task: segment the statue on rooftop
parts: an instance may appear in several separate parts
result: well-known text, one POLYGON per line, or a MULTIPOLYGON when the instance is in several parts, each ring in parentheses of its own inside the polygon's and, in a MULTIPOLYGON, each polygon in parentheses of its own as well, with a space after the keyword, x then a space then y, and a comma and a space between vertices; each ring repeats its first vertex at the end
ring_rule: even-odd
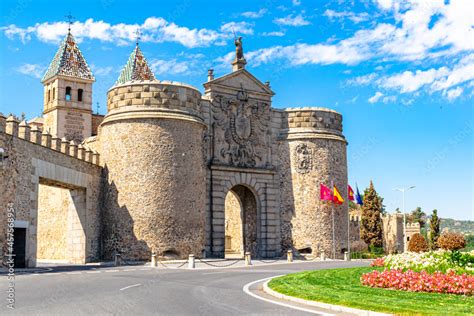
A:
POLYGON ((236 47, 236 60, 242 60, 244 59, 243 52, 242 42, 242 38, 240 35, 238 38, 234 39, 234 43, 236 47))

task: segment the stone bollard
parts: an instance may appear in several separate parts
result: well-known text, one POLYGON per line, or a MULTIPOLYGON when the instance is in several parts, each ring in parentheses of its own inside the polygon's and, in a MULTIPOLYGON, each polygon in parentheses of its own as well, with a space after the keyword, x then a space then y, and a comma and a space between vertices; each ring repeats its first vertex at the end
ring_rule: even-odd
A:
POLYGON ((345 251, 344 254, 344 260, 346 261, 350 261, 350 256, 348 251, 345 251))
POLYGON ((252 265, 251 260, 251 253, 249 252, 245 252, 244 259, 245 257, 245 265, 248 266, 252 265))
POLYGON ((115 266, 120 266, 121 256, 120 254, 115 254, 115 266))
POLYGON ((156 253, 152 253, 151 258, 151 266, 153 267, 157 267, 156 253))
POLYGON ((287 253, 287 262, 291 262, 289 263, 293 262, 293 254, 292 250, 288 250, 287 253))
POLYGON ((322 261, 326 260, 325 252, 323 251, 322 250, 320 257, 320 258, 322 261))
POLYGON ((188 258, 188 269, 194 269, 195 267, 195 258, 194 254, 190 254, 188 258))

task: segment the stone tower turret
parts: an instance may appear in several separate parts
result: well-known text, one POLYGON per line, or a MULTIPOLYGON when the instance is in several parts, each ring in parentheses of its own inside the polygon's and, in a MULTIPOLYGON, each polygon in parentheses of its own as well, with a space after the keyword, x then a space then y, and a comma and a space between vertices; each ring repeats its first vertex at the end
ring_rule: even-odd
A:
POLYGON ((44 120, 44 124, 43 128, 48 131, 54 136, 61 138, 65 137, 69 140, 81 141, 91 135, 92 95, 92 84, 95 79, 72 34, 69 32, 61 44, 49 67, 42 79, 44 87, 44 108, 43 112, 44 120))
POLYGON ((302 252, 308 252, 318 254, 323 251, 328 257, 342 258, 343 254, 348 248, 348 217, 346 140, 342 133, 342 115, 330 109, 311 107, 305 108, 291 108, 281 112, 282 120, 279 148, 281 162, 280 171, 281 189, 282 235, 282 243, 284 248, 294 248, 302 252), (320 200, 320 183, 329 187, 336 186, 345 201, 342 205, 336 205, 320 200))
POLYGON ((105 196, 104 223, 104 257, 109 258, 116 252, 120 252, 124 258, 135 259, 149 259, 152 252, 156 252, 159 256, 186 257, 190 252, 200 256, 205 246, 205 223, 206 179, 203 150, 203 137, 205 126, 199 109, 201 96, 198 90, 190 86, 174 82, 156 80, 137 44, 115 85, 108 92, 108 111, 98 133, 99 149, 103 158, 108 189, 105 196))

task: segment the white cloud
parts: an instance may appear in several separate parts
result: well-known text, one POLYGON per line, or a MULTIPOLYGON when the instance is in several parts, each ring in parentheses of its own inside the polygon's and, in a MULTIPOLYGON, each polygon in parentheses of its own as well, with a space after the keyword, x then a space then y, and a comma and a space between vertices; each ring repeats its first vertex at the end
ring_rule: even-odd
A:
POLYGON ((311 24, 308 20, 305 19, 301 14, 294 16, 291 14, 287 16, 282 18, 278 18, 273 21, 275 23, 279 25, 293 26, 297 27, 301 26, 305 26, 311 24))
MULTIPOLYGON (((113 43, 119 45, 127 45, 135 40, 135 32, 139 27, 141 31, 141 41, 157 43, 166 42, 176 42, 187 47, 205 47, 213 44, 218 45, 223 45, 228 35, 226 29, 232 25, 243 34, 253 34, 253 30, 251 30, 251 24, 244 22, 233 22, 225 24, 221 27, 221 31, 202 28, 203 29, 192 29, 169 22, 160 17, 149 17, 141 24, 126 24, 124 23, 112 24, 102 21, 96 21, 89 19, 83 22, 76 22, 72 24, 72 34, 80 41, 83 39, 90 39, 113 43)), ((63 22, 45 22, 36 24, 22 29, 14 24, 0 28, 9 39, 19 38, 24 43, 32 39, 33 36, 42 42, 57 43, 64 38, 67 33, 67 23, 63 22)))
POLYGON ((351 85, 367 85, 371 84, 375 82, 375 79, 379 76, 375 73, 371 73, 366 75, 360 76, 350 79, 349 79, 345 82, 351 85))
MULTIPOLYGON (((387 19, 371 28, 358 30, 350 37, 334 42, 319 43, 313 44, 301 43, 288 46, 275 46, 256 50, 246 55, 255 56, 256 64, 273 62, 282 59, 289 60, 289 65, 318 64, 328 64, 339 63, 352 65, 366 60, 377 59, 387 61, 424 61, 456 56, 460 53, 474 50, 474 41, 467 39, 474 38, 474 14, 471 13, 474 2, 467 0, 453 0, 449 2, 438 0, 420 3, 416 1, 397 0, 397 2, 383 2, 379 5, 388 10, 393 8, 395 21, 391 22, 387 19), (403 1, 403 11, 398 10, 402 5, 403 1)), ((301 22, 291 15, 285 18, 275 19, 274 23, 286 25, 310 23, 301 16, 301 22)))
POLYGON ((292 0, 292 4, 295 6, 297 6, 301 5, 301 0, 292 0))
POLYGON ((373 96, 368 99, 368 102, 373 104, 374 103, 378 102, 384 95, 384 94, 380 92, 376 92, 374 96, 373 96))
POLYGON ((264 32, 260 34, 263 36, 272 36, 281 37, 285 35, 285 33, 281 31, 274 31, 272 32, 264 32))
POLYGON ((458 88, 448 90, 443 93, 444 96, 450 101, 452 101, 459 97, 463 92, 464 91, 463 88, 459 87, 456 87, 458 88))
POLYGON ((91 69, 94 75, 97 76, 106 76, 110 74, 114 69, 112 66, 108 66, 102 67, 91 64, 91 69))
POLYGON ((382 102, 385 103, 392 103, 396 101, 397 99, 397 97, 395 96, 385 96, 384 98, 383 96, 382 102))
POLYGON ((399 89, 401 93, 413 92, 418 90, 425 85, 431 84, 437 79, 448 74, 449 71, 447 67, 442 67, 438 69, 430 69, 426 71, 418 70, 414 72, 410 71, 406 71, 400 74, 395 75, 382 78, 379 80, 379 84, 383 87, 388 88, 394 88, 399 89))
POLYGON ((252 35, 254 31, 253 30, 253 25, 252 23, 244 22, 230 22, 225 24, 224 24, 220 27, 220 31, 224 33, 232 34, 234 33, 234 31, 237 36, 241 34, 248 35, 252 35))
MULTIPOLYGON (((392 8, 393 4, 393 0, 375 0, 378 6, 384 10, 388 10, 392 8)), ((428 0, 430 1, 432 0, 428 0)))
POLYGON ((243 12, 241 15, 248 18, 254 18, 254 19, 263 17, 267 12, 268 10, 264 8, 263 8, 258 11, 251 11, 243 12))
POLYGON ((35 78, 42 78, 45 72, 47 67, 43 65, 37 64, 30 64, 26 63, 16 68, 15 70, 20 73, 26 75, 31 76, 35 78))
POLYGON ((431 68, 427 70, 406 71, 402 73, 397 74, 380 78, 377 82, 378 85, 384 88, 391 89, 397 89, 402 93, 415 92, 426 86, 430 92, 445 90, 460 84, 467 83, 474 80, 474 54, 470 54, 463 58, 451 68, 444 66, 437 68, 431 68))
POLYGON ((165 60, 158 59, 154 59, 150 61, 150 67, 154 73, 158 76, 164 74, 164 75, 177 74, 186 74, 190 72, 190 66, 189 62, 185 61, 178 61, 177 59, 165 60))
POLYGON ((365 12, 357 14, 353 12, 349 11, 345 11, 339 12, 333 10, 327 9, 324 13, 323 15, 327 17, 331 20, 338 19, 342 19, 347 18, 356 24, 361 22, 366 21, 369 19, 369 14, 365 12))

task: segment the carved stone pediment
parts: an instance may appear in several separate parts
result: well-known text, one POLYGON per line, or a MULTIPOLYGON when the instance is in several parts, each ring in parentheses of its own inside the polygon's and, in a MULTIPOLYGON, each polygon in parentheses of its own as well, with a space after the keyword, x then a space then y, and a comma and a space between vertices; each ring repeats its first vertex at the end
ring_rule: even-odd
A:
POLYGON ((249 98, 247 91, 242 87, 234 97, 219 94, 215 96, 212 102, 213 118, 215 123, 214 150, 214 162, 239 167, 264 167, 268 164, 269 130, 270 117, 270 103, 249 98))

